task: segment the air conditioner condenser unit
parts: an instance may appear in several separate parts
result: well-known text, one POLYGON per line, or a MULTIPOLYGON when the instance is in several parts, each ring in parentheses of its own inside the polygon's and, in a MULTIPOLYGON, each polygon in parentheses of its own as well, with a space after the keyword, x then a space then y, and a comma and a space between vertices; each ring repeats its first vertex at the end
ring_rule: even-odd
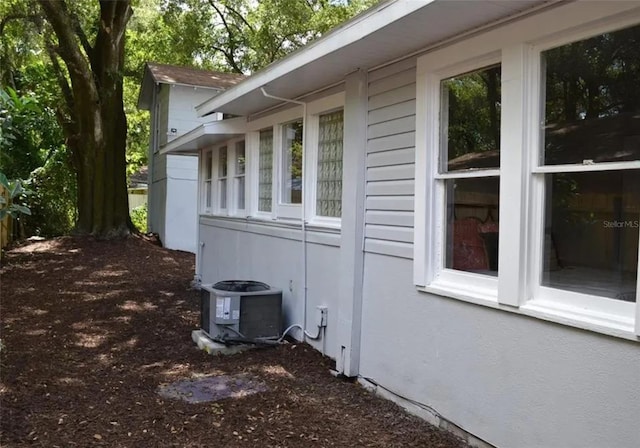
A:
POLYGON ((201 328, 213 339, 220 340, 274 338, 280 337, 282 330, 282 291, 261 282, 241 280, 221 281, 213 285, 202 285, 201 296, 201 328))

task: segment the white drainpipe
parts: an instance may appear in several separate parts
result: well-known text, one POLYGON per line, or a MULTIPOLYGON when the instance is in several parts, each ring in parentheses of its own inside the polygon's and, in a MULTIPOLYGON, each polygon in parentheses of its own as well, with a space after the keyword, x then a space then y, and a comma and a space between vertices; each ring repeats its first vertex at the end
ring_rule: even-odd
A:
POLYGON ((307 103, 300 101, 279 97, 270 94, 265 91, 264 87, 261 87, 261 91, 264 96, 270 98, 285 102, 301 105, 303 106, 303 132, 302 139, 303 143, 302 162, 302 176, 301 189, 302 206, 301 229, 302 250, 303 264, 303 303, 302 336, 303 343, 307 335, 306 331, 307 311, 307 259, 306 210, 305 189, 304 184, 306 177, 306 160, 305 153, 307 125, 306 127, 307 103))

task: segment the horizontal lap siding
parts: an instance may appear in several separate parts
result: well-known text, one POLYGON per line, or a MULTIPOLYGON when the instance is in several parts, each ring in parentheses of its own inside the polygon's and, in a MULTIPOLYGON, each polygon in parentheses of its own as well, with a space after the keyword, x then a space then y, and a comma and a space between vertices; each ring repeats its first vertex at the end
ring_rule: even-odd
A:
POLYGON ((416 81, 415 60, 398 63, 369 74, 369 81, 367 165, 365 251, 375 253, 405 258, 412 258, 414 202, 415 152, 415 129, 416 81))

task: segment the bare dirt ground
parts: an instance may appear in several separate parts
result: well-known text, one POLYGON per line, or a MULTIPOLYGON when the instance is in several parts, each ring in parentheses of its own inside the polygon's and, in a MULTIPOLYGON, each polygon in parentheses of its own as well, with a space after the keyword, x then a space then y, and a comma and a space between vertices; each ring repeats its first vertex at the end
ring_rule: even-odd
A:
POLYGON ((199 325, 198 293, 189 289, 195 258, 190 254, 166 250, 138 238, 112 242, 67 237, 24 245, 8 252, 0 270, 1 318, 0 446, 71 447, 97 446, 122 447, 434 447, 450 448, 463 446, 457 439, 407 414, 393 404, 372 395, 358 385, 332 377, 328 371, 335 363, 302 343, 251 351, 228 357, 213 357, 196 348, 189 333, 199 325), (267 390, 257 394, 210 403, 193 404, 162 398, 156 391, 163 384, 200 375, 231 375, 245 373, 263 382, 267 390))

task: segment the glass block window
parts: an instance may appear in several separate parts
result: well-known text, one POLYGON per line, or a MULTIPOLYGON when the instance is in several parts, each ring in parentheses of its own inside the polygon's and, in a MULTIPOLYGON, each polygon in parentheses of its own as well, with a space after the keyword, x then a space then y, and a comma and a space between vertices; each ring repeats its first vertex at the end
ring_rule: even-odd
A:
POLYGON ((260 132, 259 143, 259 181, 258 204, 258 210, 262 212, 272 212, 272 184, 273 162, 273 129, 267 129, 260 132))
POLYGON ((316 201, 316 212, 317 216, 336 217, 341 217, 342 171, 343 145, 343 132, 344 114, 342 110, 319 116, 319 128, 316 201))

